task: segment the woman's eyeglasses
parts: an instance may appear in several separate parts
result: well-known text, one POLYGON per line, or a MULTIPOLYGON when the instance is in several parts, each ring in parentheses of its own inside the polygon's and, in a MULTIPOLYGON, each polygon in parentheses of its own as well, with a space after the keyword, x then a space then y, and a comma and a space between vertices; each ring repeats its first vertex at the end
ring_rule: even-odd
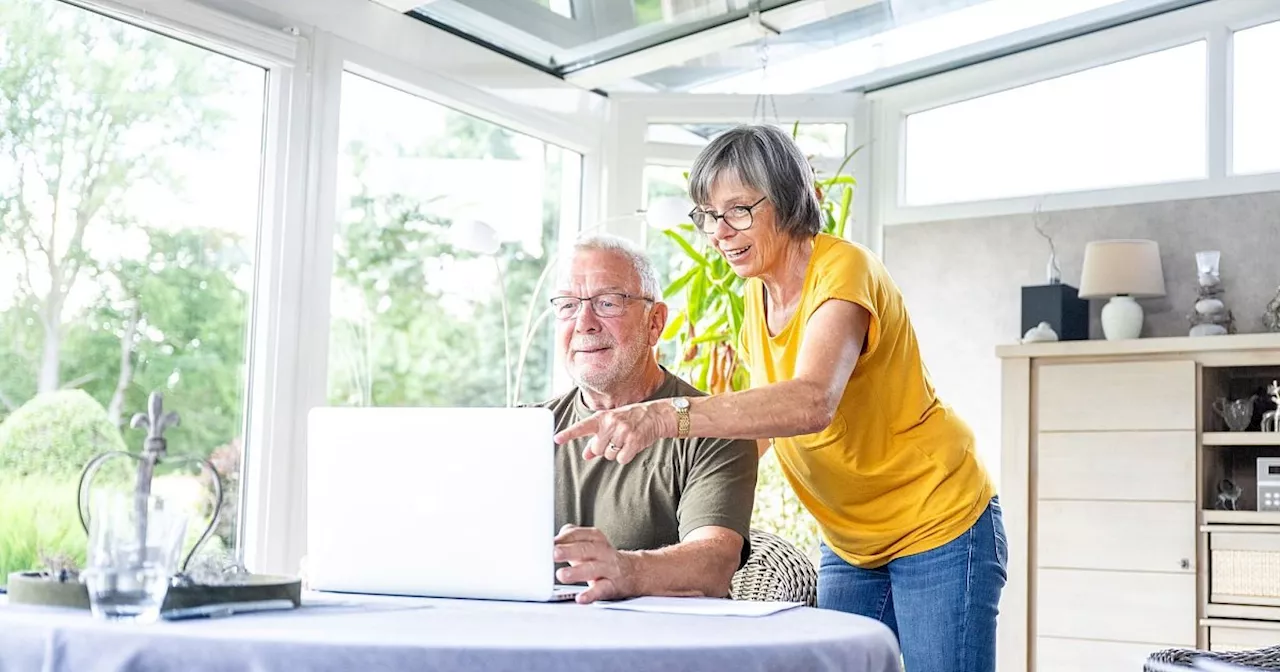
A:
POLYGON ((722 220, 731 228, 738 231, 749 229, 753 223, 753 210, 768 198, 765 196, 749 206, 739 205, 728 208, 722 215, 709 210, 694 209, 689 215, 694 225, 703 232, 709 234, 714 233, 718 225, 718 221, 722 220))

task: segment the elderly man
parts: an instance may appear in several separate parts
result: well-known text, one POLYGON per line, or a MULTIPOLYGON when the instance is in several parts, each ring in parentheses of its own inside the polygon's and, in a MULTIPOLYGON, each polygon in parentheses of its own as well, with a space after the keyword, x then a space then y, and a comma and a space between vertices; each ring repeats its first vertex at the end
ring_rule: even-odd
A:
MULTIPOLYGON (((629 465, 616 460, 587 459, 585 442, 575 441, 556 446, 556 519, 560 530, 555 543, 556 579, 563 583, 589 585, 577 599, 581 603, 646 595, 728 596, 732 576, 745 559, 759 455, 753 441, 676 437, 649 446, 629 465)), ((703 394, 664 369, 656 361, 653 350, 666 324, 667 312, 653 267, 645 255, 625 240, 598 235, 578 242, 552 299, 559 351, 576 387, 567 394, 542 405, 553 410, 558 432, 598 411, 647 400, 672 399, 663 409, 677 426, 687 397, 703 394)))

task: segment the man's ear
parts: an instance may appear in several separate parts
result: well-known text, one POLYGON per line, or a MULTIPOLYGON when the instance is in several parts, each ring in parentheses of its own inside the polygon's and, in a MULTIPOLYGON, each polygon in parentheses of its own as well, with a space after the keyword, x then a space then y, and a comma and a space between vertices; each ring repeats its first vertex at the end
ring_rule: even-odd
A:
POLYGON ((659 301, 654 304, 653 308, 650 312, 648 327, 649 337, 648 341, 650 347, 656 346, 667 323, 669 306, 663 302, 659 301))

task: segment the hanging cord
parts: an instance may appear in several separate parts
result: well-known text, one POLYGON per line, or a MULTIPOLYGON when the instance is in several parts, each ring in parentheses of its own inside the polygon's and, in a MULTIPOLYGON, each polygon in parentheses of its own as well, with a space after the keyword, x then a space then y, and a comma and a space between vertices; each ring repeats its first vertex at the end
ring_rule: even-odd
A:
MULTIPOLYGON (((760 63, 761 77, 761 88, 753 104, 752 119, 753 123, 768 123, 768 113, 772 113, 774 123, 780 125, 781 121, 777 109, 775 97, 770 93, 768 88, 769 36, 762 37, 757 48, 760 63)), ((781 33, 763 22, 761 0, 754 0, 754 7, 750 13, 750 20, 754 23, 764 32, 776 35, 781 33)))
POLYGON ((769 44, 763 40, 757 49, 759 54, 762 85, 762 89, 755 99, 753 107, 753 123, 769 123, 768 114, 772 113, 774 123, 780 124, 781 120, 777 110, 776 99, 768 90, 767 85, 768 74, 767 74, 769 55, 768 56, 769 44))

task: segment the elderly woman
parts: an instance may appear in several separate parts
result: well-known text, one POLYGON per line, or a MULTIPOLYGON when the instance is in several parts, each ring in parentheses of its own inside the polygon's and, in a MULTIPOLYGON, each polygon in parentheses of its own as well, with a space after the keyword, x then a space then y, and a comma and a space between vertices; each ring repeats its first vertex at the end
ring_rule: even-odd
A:
POLYGON ((694 222, 745 283, 745 317, 740 336, 742 358, 751 373, 752 389, 708 397, 653 401, 602 412, 560 433, 556 441, 592 435, 584 457, 612 459, 624 464, 658 438, 692 436, 760 439, 762 453, 772 444, 785 476, 822 530, 818 606, 870 616, 885 623, 897 634, 908 672, 994 671, 998 601, 1006 580, 1007 549, 999 505, 991 480, 976 456, 973 431, 935 392, 900 292, 878 258, 861 246, 821 232, 821 214, 810 165, 790 137, 772 126, 743 126, 720 135, 697 158, 689 178, 694 222))

